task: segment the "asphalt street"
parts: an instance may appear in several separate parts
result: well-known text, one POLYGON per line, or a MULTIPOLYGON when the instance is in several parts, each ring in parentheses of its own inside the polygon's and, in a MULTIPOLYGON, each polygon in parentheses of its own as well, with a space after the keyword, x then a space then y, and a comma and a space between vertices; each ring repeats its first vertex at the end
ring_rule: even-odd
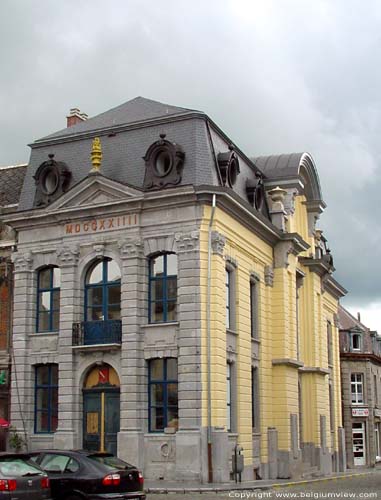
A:
POLYGON ((247 499, 269 500, 284 499, 303 499, 307 500, 330 499, 377 499, 381 500, 381 470, 363 476, 349 477, 332 480, 322 480, 296 485, 262 491, 243 490, 217 493, 213 492, 199 493, 191 493, 179 494, 175 493, 161 494, 151 494, 147 495, 147 500, 201 500, 234 499, 238 500, 247 499))

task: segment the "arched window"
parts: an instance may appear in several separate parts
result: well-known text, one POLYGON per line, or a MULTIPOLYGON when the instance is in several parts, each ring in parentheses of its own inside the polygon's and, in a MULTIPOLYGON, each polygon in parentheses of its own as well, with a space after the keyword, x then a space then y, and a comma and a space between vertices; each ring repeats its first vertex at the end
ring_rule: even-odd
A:
POLYGON ((95 261, 86 274, 85 287, 85 321, 95 321, 120 320, 120 313, 121 275, 119 267, 116 262, 108 258, 104 258, 106 259, 95 261))
POLYGON ((150 259, 149 264, 149 323, 176 321, 177 313, 177 254, 161 254, 150 259))
POLYGON ((37 332, 58 331, 59 327, 60 297, 60 268, 51 266, 43 268, 38 272, 37 283, 37 332))

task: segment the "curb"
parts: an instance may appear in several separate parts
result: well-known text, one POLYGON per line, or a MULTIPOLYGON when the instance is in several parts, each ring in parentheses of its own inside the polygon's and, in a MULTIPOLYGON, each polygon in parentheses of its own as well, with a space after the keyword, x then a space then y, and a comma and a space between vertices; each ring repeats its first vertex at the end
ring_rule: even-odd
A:
POLYGON ((378 471, 370 471, 368 472, 345 474, 338 476, 334 476, 319 478, 301 480, 281 483, 265 484, 263 485, 251 483, 247 485, 241 483, 209 487, 208 486, 192 487, 149 487, 145 489, 145 494, 166 494, 175 493, 179 494, 194 493, 217 493, 221 492, 245 490, 246 491, 266 491, 272 489, 277 489, 290 487, 298 485, 308 484, 322 482, 326 482, 370 475, 375 473, 378 471))

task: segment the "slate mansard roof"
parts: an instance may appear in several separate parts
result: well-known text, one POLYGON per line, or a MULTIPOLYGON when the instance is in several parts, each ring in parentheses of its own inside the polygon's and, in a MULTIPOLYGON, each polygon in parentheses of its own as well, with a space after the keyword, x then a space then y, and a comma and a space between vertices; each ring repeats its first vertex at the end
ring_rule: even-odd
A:
POLYGON ((129 125, 154 120, 158 118, 167 117, 181 116, 193 113, 196 111, 188 109, 165 104, 141 97, 137 97, 112 109, 71 127, 59 131, 41 139, 42 140, 60 138, 98 130, 113 129, 123 125, 129 125))
POLYGON ((14 206, 18 204, 26 172, 27 166, 25 163, 20 165, 0 167, 0 207, 3 208, 10 207, 14 206))
MULTIPOLYGON (((121 105, 87 120, 37 140, 30 145, 32 149, 28 168, 20 199, 19 210, 28 210, 34 207, 36 187, 33 177, 41 164, 48 160, 49 155, 53 154, 56 161, 65 163, 72 174, 70 189, 87 176, 91 167, 90 154, 94 137, 100 137, 103 155, 101 173, 110 179, 143 190, 145 171, 145 162, 143 158, 151 145, 160 138, 160 134, 166 134, 166 140, 179 145, 185 154, 181 185, 207 186, 222 186, 218 165, 218 154, 227 152, 232 142, 216 124, 203 112, 169 105, 138 97, 121 105)), ((305 153, 275 157, 257 157, 252 161, 234 145, 234 149, 239 159, 240 172, 233 191, 244 200, 248 202, 247 185, 255 179, 259 172, 265 181, 289 178, 294 181, 304 176, 315 187, 310 189, 309 199, 321 201, 321 192, 316 169, 310 156, 305 153)))

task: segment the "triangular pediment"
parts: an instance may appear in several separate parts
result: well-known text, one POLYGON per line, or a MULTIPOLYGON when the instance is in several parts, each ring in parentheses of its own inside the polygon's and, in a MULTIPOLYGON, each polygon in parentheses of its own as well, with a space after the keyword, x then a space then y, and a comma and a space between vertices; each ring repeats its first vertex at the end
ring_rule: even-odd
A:
POLYGON ((126 201, 135 198, 141 198, 143 195, 142 191, 117 182, 98 174, 99 175, 90 175, 74 186, 53 203, 47 207, 47 211, 53 211, 73 208, 90 208, 98 206, 103 206, 117 202, 126 201))

